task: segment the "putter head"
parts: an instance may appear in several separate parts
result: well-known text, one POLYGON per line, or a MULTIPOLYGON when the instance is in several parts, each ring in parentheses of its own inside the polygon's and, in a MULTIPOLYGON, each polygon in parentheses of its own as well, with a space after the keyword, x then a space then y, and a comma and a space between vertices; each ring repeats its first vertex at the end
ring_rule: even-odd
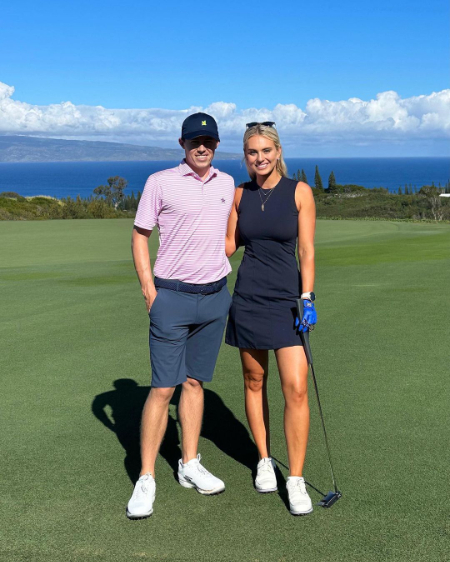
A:
POLYGON ((323 497, 321 501, 318 502, 318 505, 327 508, 331 507, 336 501, 342 497, 342 493, 339 491, 330 491, 328 494, 323 497))

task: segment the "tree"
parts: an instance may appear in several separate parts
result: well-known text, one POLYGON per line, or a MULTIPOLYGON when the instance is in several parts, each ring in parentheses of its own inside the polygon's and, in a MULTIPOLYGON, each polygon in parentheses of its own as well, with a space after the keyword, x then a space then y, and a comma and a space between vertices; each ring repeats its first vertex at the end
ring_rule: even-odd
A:
POLYGON ((442 208, 442 200, 439 191, 436 187, 433 182, 431 186, 422 186, 420 190, 419 189, 419 194, 425 196, 426 199, 430 207, 432 215, 435 221, 439 221, 443 220, 444 216, 444 212, 442 208))
POLYGON ((124 196, 124 191, 128 184, 127 180, 119 176, 115 176, 113 177, 109 177, 107 181, 108 185, 101 185, 94 189, 94 194, 104 197, 107 204, 113 206, 117 209, 122 200, 124 196))
POLYGON ((324 190, 322 181, 317 164, 315 168, 315 173, 314 184, 315 188, 319 191, 323 191, 324 190))
POLYGON ((305 182, 303 183, 308 183, 306 174, 303 168, 301 171, 300 181, 305 182))
POLYGON ((402 195, 402 190, 401 186, 399 186, 398 191, 398 195, 402 195))
POLYGON ((328 189, 331 193, 332 192, 336 191, 336 180, 335 175, 333 171, 331 171, 328 181, 328 189))

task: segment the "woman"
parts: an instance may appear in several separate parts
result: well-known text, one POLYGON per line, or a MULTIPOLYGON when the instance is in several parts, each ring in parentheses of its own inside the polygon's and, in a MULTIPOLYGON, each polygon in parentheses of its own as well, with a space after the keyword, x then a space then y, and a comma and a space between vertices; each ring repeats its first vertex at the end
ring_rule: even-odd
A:
POLYGON ((285 402, 284 426, 288 452, 290 475, 286 481, 292 515, 303 515, 312 512, 312 505, 302 475, 309 429, 309 410, 307 392, 307 379, 308 367, 299 332, 311 329, 317 320, 314 305, 314 252, 315 206, 311 189, 307 184, 288 179, 279 137, 273 122, 248 123, 243 141, 245 162, 252 181, 243 184, 236 189, 234 204, 229 219, 226 243, 227 256, 231 256, 240 244, 245 246, 245 251, 238 273, 226 334, 226 343, 239 348, 243 370, 246 414, 260 456, 255 483, 256 491, 263 493, 277 491, 275 464, 270 455, 269 410, 267 396, 268 350, 274 349, 285 402), (305 312, 301 321, 297 317, 296 300, 302 296, 305 312), (298 269, 295 251, 297 240, 301 276, 298 269))

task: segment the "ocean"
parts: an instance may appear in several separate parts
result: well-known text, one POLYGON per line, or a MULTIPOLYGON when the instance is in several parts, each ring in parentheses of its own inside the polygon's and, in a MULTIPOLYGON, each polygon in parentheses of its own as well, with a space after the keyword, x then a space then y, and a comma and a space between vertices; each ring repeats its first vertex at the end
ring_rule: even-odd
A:
MULTIPOLYGON (((12 191, 24 196, 46 195, 59 198, 80 196, 88 197, 96 186, 106 183, 108 177, 117 175, 125 178, 128 182, 127 193, 142 191, 148 175, 162 169, 175 166, 178 162, 164 161, 128 162, 74 162, 40 163, 0 163, 0 192, 12 191)), ((414 157, 409 158, 297 158, 285 159, 290 175, 303 168, 306 173, 309 184, 314 185, 315 165, 319 167, 324 187, 326 188, 330 171, 334 172, 337 183, 362 185, 368 188, 383 187, 395 192, 406 185, 419 188, 423 185, 435 184, 444 186, 450 179, 450 158, 414 157)), ((218 160, 213 163, 217 168, 229 174, 235 179, 236 185, 249 179, 244 164, 237 160, 218 160)))

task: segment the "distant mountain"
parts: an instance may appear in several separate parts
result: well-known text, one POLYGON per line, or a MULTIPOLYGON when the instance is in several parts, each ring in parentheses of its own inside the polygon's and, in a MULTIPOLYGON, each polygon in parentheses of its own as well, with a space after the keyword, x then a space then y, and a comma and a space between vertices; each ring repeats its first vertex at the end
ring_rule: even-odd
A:
MULTIPOLYGON (((87 141, 80 141, 21 136, 0 136, 0 162, 52 162, 75 161, 145 161, 180 160, 184 154, 181 149, 168 149, 157 147, 138 146, 134 145, 109 142, 87 141)), ((236 160, 242 157, 238 154, 217 151, 215 156, 215 160, 236 160)))

